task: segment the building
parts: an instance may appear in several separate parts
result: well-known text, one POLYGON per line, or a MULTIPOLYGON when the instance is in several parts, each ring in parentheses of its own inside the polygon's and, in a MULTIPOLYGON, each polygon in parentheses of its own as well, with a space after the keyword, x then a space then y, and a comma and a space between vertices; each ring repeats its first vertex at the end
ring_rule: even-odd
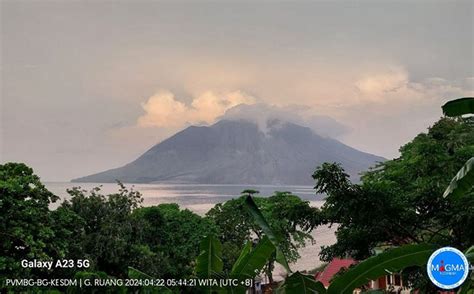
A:
MULTIPOLYGON (((376 280, 371 281, 366 285, 365 289, 378 290, 388 290, 391 292, 403 294, 407 293, 411 293, 411 289, 404 285, 401 275, 394 273, 381 277, 376 280)), ((315 274, 315 280, 321 282, 327 289, 329 286, 331 281, 335 275, 343 269, 346 269, 358 262, 353 259, 348 258, 346 259, 334 258, 322 271, 315 274)), ((357 294, 361 293, 361 289, 357 289, 353 292, 357 294)))
POLYGON ((316 281, 320 281, 327 289, 329 287, 331 279, 342 269, 344 268, 348 268, 352 265, 357 263, 355 260, 351 259, 344 259, 334 258, 324 269, 323 271, 315 273, 315 277, 316 281))

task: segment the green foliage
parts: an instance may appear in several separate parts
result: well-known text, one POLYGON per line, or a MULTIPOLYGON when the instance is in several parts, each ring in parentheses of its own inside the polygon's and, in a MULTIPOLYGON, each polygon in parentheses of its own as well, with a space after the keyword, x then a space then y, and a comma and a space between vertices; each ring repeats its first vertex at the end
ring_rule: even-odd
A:
MULTIPOLYGON (((230 275, 223 271, 222 254, 222 246, 218 239, 211 235, 204 238, 201 243, 201 252, 197 259, 195 270, 196 276, 200 278, 224 278, 228 277, 242 281, 246 281, 246 279, 253 279, 263 268, 265 264, 269 261, 272 254, 275 250, 275 247, 266 235, 252 250, 252 243, 248 241, 241 251, 240 255, 236 262, 233 266, 230 275)), ((201 292, 212 293, 245 293, 247 287, 240 284, 236 287, 219 288, 213 287, 200 287, 201 292)))
MULTIPOLYGON (((140 208, 142 200, 140 193, 128 189, 119 182, 119 192, 108 195, 102 195, 100 187, 87 191, 77 188, 67 190, 71 197, 54 210, 50 210, 48 206, 59 198, 47 190, 30 168, 23 164, 8 163, 0 166, 0 264, 0 282, 3 288, 3 278, 34 278, 109 277, 126 278, 130 273, 130 267, 148 273, 155 278, 188 278, 192 276, 194 263, 199 253, 199 242, 204 235, 214 233, 216 229, 211 220, 199 216, 188 210, 181 210, 177 204, 166 204, 152 207, 140 208), (52 270, 22 268, 20 264, 21 259, 54 260, 63 259, 82 260, 86 259, 90 261, 90 267, 83 272, 78 272, 78 268, 56 268, 52 270)), ((74 287, 67 290, 72 293, 83 293, 74 287)), ((11 291, 23 291, 27 288, 17 287, 11 291)), ((64 287, 55 290, 67 291, 64 287)), ((42 289, 48 291, 54 289, 42 289)))
POLYGON ((472 272, 466 281, 459 289, 457 293, 458 294, 473 294, 474 292, 474 280, 472 272))
MULTIPOLYGON (((240 268, 248 262, 254 264, 260 263, 261 265, 270 260, 270 249, 278 251, 282 241, 282 239, 274 233, 267 220, 253 200, 252 196, 248 195, 245 200, 245 204, 253 219, 265 234, 265 235, 257 247, 254 251, 260 253, 257 255, 253 255, 249 252, 249 248, 248 244, 244 247, 241 254, 233 268, 233 272, 240 268), (259 247, 263 248, 268 247, 268 250, 259 250, 259 247), (267 243, 273 247, 263 246, 267 243)), ((322 283, 315 281, 313 277, 301 274, 299 271, 288 276, 277 290, 277 293, 299 294, 302 293, 326 293, 326 290, 322 283)), ((284 266, 288 273, 290 271, 286 258, 281 250, 280 252, 283 263, 277 255, 276 260, 284 266)), ((288 193, 283 193, 276 195, 279 196, 288 195, 288 193)), ((251 266, 257 268, 259 267, 251 266)))
POLYGON ((314 280, 313 276, 304 275, 299 272, 295 272, 285 280, 281 287, 278 288, 277 293, 280 294, 305 294, 309 293, 316 294, 322 294, 327 292, 323 284, 314 280))
POLYGON ((59 198, 49 192, 40 181, 39 177, 34 174, 32 169, 21 163, 7 163, 0 166, 0 285, 4 278, 19 278, 42 277, 48 274, 45 270, 35 269, 23 269, 20 265, 20 260, 27 259, 49 260, 65 256, 66 244, 63 240, 56 238, 53 228, 55 220, 50 215, 48 206, 59 198))
POLYGON ((289 272, 291 272, 286 258, 281 249, 280 244, 282 242, 282 238, 280 236, 273 232, 273 230, 265 219, 255 203, 252 198, 252 196, 246 196, 245 203, 247 208, 254 220, 260 227, 265 234, 275 247, 276 249, 276 256, 275 260, 279 263, 289 272))
MULTIPOLYGON (((130 273, 130 267, 146 270, 150 274, 156 277, 162 277, 173 271, 173 267, 170 263, 169 253, 163 248, 167 242, 164 237, 166 224, 165 218, 158 207, 153 206, 151 207, 143 207, 135 209, 132 213, 131 218, 135 228, 132 234, 132 237, 135 243, 132 248, 132 255, 129 265, 129 275, 130 273)), ((175 266, 180 266, 181 262, 177 262, 175 266)))
POLYGON ((217 274, 221 274, 223 269, 222 254, 222 246, 218 239, 214 235, 209 235, 202 240, 200 247, 201 252, 197 259, 196 266, 196 275, 200 278, 211 278, 216 277, 217 274))
MULTIPOLYGON (((49 210, 49 205, 59 199, 44 187, 30 168, 23 164, 9 163, 0 166, 0 284, 3 277, 28 278, 42 277, 111 278, 187 278, 195 274, 199 277, 231 277, 240 279, 251 278, 263 270, 271 278, 274 261, 280 262, 290 273, 288 263, 299 259, 298 250, 311 238, 310 231, 318 224, 337 224, 337 243, 322 250, 321 258, 328 261, 337 256, 350 256, 363 261, 334 278, 328 293, 351 293, 353 289, 388 272, 400 272, 417 289, 429 289, 424 271, 419 270, 436 247, 448 245, 465 250, 469 262, 474 262, 474 190, 474 117, 441 118, 425 134, 421 134, 400 149, 400 157, 383 163, 363 175, 361 184, 353 184, 340 165, 326 162, 313 173, 316 191, 328 195, 321 211, 288 192, 277 192, 269 198, 253 197, 257 190, 243 190, 244 196, 217 205, 203 218, 187 210, 181 210, 177 204, 166 204, 143 208, 141 194, 120 184, 119 193, 103 195, 98 187, 88 192, 75 187, 67 192, 72 196, 55 210, 49 210), (18 261, 25 258, 42 260, 69 259, 89 259, 92 267, 80 273, 75 269, 54 270, 22 269, 18 261), (394 248, 373 257, 375 248, 394 248)), ((297 272, 290 275, 279 289, 279 293, 326 293, 324 286, 310 277, 297 272)), ((473 112, 473 98, 465 98, 446 103, 442 108, 447 116, 458 116, 473 112)), ((168 288, 144 287, 132 291, 143 293, 172 293, 168 288)), ((131 289, 121 288, 89 288, 91 292, 125 292, 131 289)), ((458 293, 473 293, 473 274, 458 293)), ((244 293, 244 286, 225 290, 230 293, 244 293)), ((82 293, 82 289, 68 288, 67 293, 82 293)), ((208 288, 205 292, 223 292, 224 290, 208 288)), ((25 289, 1 289, 20 292, 25 289)), ((67 289, 43 289, 47 292, 67 289)))
MULTIPOLYGON (((360 258, 369 256, 376 245, 390 246, 402 244, 430 242, 438 245, 405 245, 370 258, 364 261, 334 280, 328 290, 329 293, 351 293, 355 287, 363 285, 369 280, 384 275, 386 271, 398 271, 405 269, 418 277, 412 285, 419 289, 424 288, 419 278, 425 274, 418 270, 413 270, 413 266, 423 266, 435 248, 440 245, 449 245, 464 249, 474 243, 473 219, 474 203, 472 166, 474 162, 474 132, 472 117, 463 119, 442 119, 429 129, 428 134, 420 134, 411 142, 400 149, 401 154, 400 158, 386 162, 364 175, 362 184, 353 185, 339 165, 327 163, 317 169, 313 175, 317 192, 327 193, 328 197, 322 211, 326 223, 339 223, 337 234, 338 240, 336 244, 323 250, 322 255, 326 259, 347 254, 360 258), (459 170, 442 196, 442 187, 447 184, 446 175, 453 174, 462 166, 462 162, 468 159, 467 163, 459 170), (364 216, 357 216, 362 210, 364 216)), ((474 98, 465 98, 449 102, 443 106, 444 113, 449 116, 457 116, 474 112, 474 98)), ((470 287, 469 281, 458 293, 466 293, 470 287)), ((470 256, 469 250, 465 253, 470 256)))
POLYGON ((474 262, 474 246, 472 246, 466 250, 464 254, 465 254, 466 257, 469 261, 474 262))
POLYGON ((253 196, 254 194, 258 194, 260 192, 257 190, 250 189, 246 189, 241 192, 242 195, 253 196))
MULTIPOLYGON (((460 294, 473 294, 474 292, 474 274, 471 270, 471 272, 466 281, 458 291, 457 293, 460 294)), ((465 255, 471 265, 474 264, 474 246, 471 246, 469 249, 464 252, 465 255)))
POLYGON ((223 246, 223 255, 224 267, 226 270, 230 270, 230 266, 235 262, 239 255, 242 246, 249 240, 251 240, 251 236, 254 231, 259 233, 258 228, 253 222, 244 208, 244 198, 243 197, 236 199, 227 201, 224 203, 217 204, 205 215, 215 223, 218 229, 218 236, 223 246))
POLYGON ((338 223, 337 243, 322 250, 322 259, 328 261, 337 256, 349 255, 360 260, 370 257, 377 246, 399 246, 412 243, 434 243, 440 246, 449 245, 462 249, 469 247, 474 243, 474 214, 474 194, 472 190, 455 199, 442 198, 444 189, 449 183, 449 178, 454 176, 463 165, 474 153, 474 122, 472 118, 456 119, 442 118, 430 128, 428 134, 421 134, 400 149, 401 155, 398 159, 386 161, 364 175, 360 184, 351 183, 341 167, 336 164, 324 164, 316 170, 312 177, 316 180, 316 191, 328 195, 321 211, 324 224, 338 223))
POLYGON ((75 224, 79 231, 74 240, 75 246, 71 246, 67 256, 72 259, 82 259, 86 258, 90 260, 92 264, 92 269, 102 271, 117 277, 125 277, 127 273, 129 265, 134 257, 136 242, 133 233, 138 226, 131 216, 132 210, 138 207, 142 200, 140 194, 135 191, 126 189, 123 185, 119 183, 120 188, 118 193, 105 196, 100 193, 100 188, 95 188, 89 192, 75 188, 67 191, 71 196, 70 201, 66 201, 58 208, 65 214, 73 214, 81 220, 75 224))
MULTIPOLYGON (((256 247, 252 250, 250 241, 246 243, 232 268, 231 277, 240 279, 253 278, 262 268, 267 263, 272 263, 272 253, 280 247, 283 239, 276 235, 263 214, 253 200, 252 196, 248 195, 245 199, 245 206, 251 218, 262 231, 265 235, 260 237, 260 241, 256 247)), ((210 276, 221 275, 222 265, 220 257, 221 255, 221 249, 219 241, 212 236, 205 238, 201 244, 201 252, 196 267, 196 273, 200 276, 208 277, 210 276)), ((325 294, 325 289, 321 283, 316 281, 310 276, 305 276, 297 272, 287 279, 280 289, 282 293, 318 293, 323 290, 325 294)), ((288 272, 290 271, 285 255, 281 250, 279 258, 277 253, 276 260, 284 265, 288 272)), ((236 289, 229 288, 225 290, 231 293, 243 293, 245 289, 241 286, 236 289)), ((277 193, 276 198, 291 196, 290 193, 277 193)), ((222 215, 211 210, 209 215, 214 217, 222 215)), ((271 281, 271 272, 272 268, 267 266, 267 274, 271 281)), ((218 205, 218 209, 222 209, 222 205, 218 205)), ((310 213, 315 214, 314 209, 310 213)))
POLYGON ((458 172, 451 182, 448 187, 444 192, 443 197, 449 197, 447 196, 455 197, 459 197, 470 191, 474 185, 474 157, 471 157, 465 164, 458 172))
POLYGON ((132 267, 128 267, 128 277, 132 279, 151 279, 153 278, 149 275, 139 270, 132 267))
POLYGON ((249 254, 252 250, 252 242, 248 241, 247 241, 241 251, 239 256, 233 266, 231 272, 234 273, 235 273, 236 267, 243 262, 243 259, 249 255, 249 254))
POLYGON ((354 267, 348 270, 340 276, 332 281, 331 285, 328 289, 328 293, 341 294, 352 293, 354 289, 368 283, 370 280, 374 280, 389 273, 398 272, 407 267, 412 266, 425 266, 430 256, 435 250, 437 246, 424 244, 416 244, 414 245, 405 245, 398 248, 392 249, 378 255, 369 258, 363 261, 354 267))
POLYGON ((62 222, 58 228, 60 232, 74 232, 74 238, 69 246, 68 258, 89 259, 93 265, 91 269, 105 272, 115 277, 127 277, 129 267, 145 270, 154 277, 169 278, 184 278, 192 275, 193 263, 199 252, 199 242, 203 235, 214 231, 212 223, 188 210, 180 210, 177 204, 166 204, 150 207, 139 207, 142 200, 140 194, 133 190, 128 190, 121 183, 119 193, 104 196, 100 193, 100 189, 96 188, 89 192, 75 188, 70 190, 71 200, 63 203, 53 214, 65 220, 74 219, 74 224, 70 221, 62 222))
POLYGON ((241 254, 234 265, 230 274, 230 276, 241 280, 249 278, 254 278, 256 275, 264 266, 270 259, 272 255, 275 251, 275 247, 272 243, 269 238, 265 236, 260 241, 252 251, 252 242, 247 242, 242 251, 241 254))
MULTIPOLYGON (((279 251, 283 253, 278 256, 281 261, 281 255, 285 256, 289 262, 295 261, 299 258, 298 249, 304 246, 307 240, 312 240, 310 232, 319 221, 319 209, 310 207, 308 201, 303 201, 298 197, 288 192, 275 192, 275 195, 267 198, 259 197, 252 197, 255 205, 259 207, 259 211, 266 220, 265 230, 268 238, 273 239, 273 242, 278 243, 279 251), (267 233, 271 231, 271 236, 267 233)), ((224 267, 228 272, 239 256, 240 251, 247 241, 252 241, 255 237, 259 240, 263 239, 264 231, 258 222, 262 223, 260 218, 254 218, 251 213, 255 213, 255 209, 249 209, 246 203, 246 197, 241 197, 217 205, 206 214, 218 227, 219 237, 223 245, 223 255, 224 267)), ((277 255, 273 254, 265 269, 271 280, 271 273, 277 255)))
POLYGON ((461 98, 454 100, 452 100, 448 102, 442 106, 443 112, 446 116, 455 117, 453 116, 458 116, 466 114, 470 114, 474 113, 474 98, 472 97, 464 97, 466 98, 461 98))
POLYGON ((138 238, 142 244, 146 244, 158 260, 156 262, 148 259, 140 259, 150 264, 144 264, 143 268, 136 264, 134 265, 139 268, 147 269, 147 272, 154 276, 168 278, 181 278, 191 276, 193 272, 194 262, 199 253, 199 245, 203 237, 207 235, 214 234, 216 231, 215 227, 211 221, 196 214, 187 209, 181 210, 177 204, 161 204, 156 206, 140 208, 136 209, 133 213, 134 218, 140 220, 140 229, 137 230, 138 238))

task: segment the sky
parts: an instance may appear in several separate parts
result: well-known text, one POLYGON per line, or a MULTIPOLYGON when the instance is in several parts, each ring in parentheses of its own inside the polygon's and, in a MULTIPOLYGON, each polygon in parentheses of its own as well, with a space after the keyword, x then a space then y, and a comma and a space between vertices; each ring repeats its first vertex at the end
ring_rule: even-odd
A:
POLYGON ((239 113, 261 113, 261 109, 290 117, 297 117, 316 131, 335 138, 357 149, 390 158, 399 156, 398 149, 441 117, 441 105, 450 99, 474 95, 474 1, 212 1, 11 1, 1 0, 1 37, 0 162, 18 161, 28 163, 44 181, 65 181, 128 163, 152 146, 187 126, 211 124, 220 119, 240 117, 239 113), (242 112, 242 104, 249 108, 242 112))

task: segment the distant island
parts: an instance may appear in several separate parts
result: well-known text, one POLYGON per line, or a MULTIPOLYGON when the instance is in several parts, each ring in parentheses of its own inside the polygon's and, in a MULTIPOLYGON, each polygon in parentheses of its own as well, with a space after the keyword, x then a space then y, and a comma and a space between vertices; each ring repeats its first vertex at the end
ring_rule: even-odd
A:
POLYGON ((263 184, 286 185, 310 185, 314 183, 310 176, 316 167, 324 162, 339 162, 354 181, 358 181, 360 173, 379 162, 386 160, 382 157, 359 151, 336 140, 318 135, 310 128, 288 122, 277 120, 268 121, 266 130, 262 130, 254 123, 242 120, 222 120, 210 126, 190 126, 156 145, 132 162, 124 166, 72 180, 72 182, 113 182, 117 180, 128 183, 157 183, 164 182, 171 183, 220 184, 263 184))

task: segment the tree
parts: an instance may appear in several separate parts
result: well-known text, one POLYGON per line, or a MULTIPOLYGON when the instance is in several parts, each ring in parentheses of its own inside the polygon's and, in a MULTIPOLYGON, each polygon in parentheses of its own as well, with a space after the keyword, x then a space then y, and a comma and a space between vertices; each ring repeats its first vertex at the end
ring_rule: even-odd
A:
POLYGON ((144 271, 151 276, 160 278, 166 275, 170 271, 171 263, 165 252, 160 251, 160 247, 162 246, 166 220, 159 208, 155 206, 150 207, 141 207, 134 210, 131 216, 136 226, 136 230, 132 231, 133 238, 137 244, 133 248, 134 253, 129 265, 131 267, 144 271))
POLYGON ((470 212, 474 210, 474 200, 472 191, 452 201, 441 197, 448 182, 474 153, 474 131, 472 118, 458 119, 442 118, 430 128, 427 134, 421 134, 400 149, 401 157, 387 161, 363 175, 361 184, 352 184, 341 167, 336 164, 325 163, 316 170, 312 177, 316 180, 316 191, 328 194, 322 212, 324 222, 329 224, 338 223, 338 228, 336 233, 338 241, 335 245, 324 248, 321 255, 325 261, 337 256, 349 255, 357 259, 364 259, 372 255, 373 249, 378 246, 398 246, 403 244, 428 242, 443 245, 450 244, 466 250, 474 241, 474 216, 470 212))
MULTIPOLYGON (((401 226, 401 236, 392 234, 388 229, 397 228, 396 217, 404 216, 404 212, 414 209, 417 214, 425 213, 432 207, 427 207, 422 211, 419 206, 407 207, 402 205, 410 201, 423 199, 424 194, 416 195, 424 186, 418 181, 419 191, 405 191, 400 186, 398 192, 402 191, 411 197, 401 197, 397 194, 384 194, 380 192, 389 192, 390 185, 394 185, 390 180, 392 176, 399 177, 407 176, 406 171, 386 168, 385 164, 364 176, 363 183, 358 185, 352 184, 341 166, 335 163, 325 163, 314 172, 313 177, 317 182, 315 188, 319 193, 326 193, 328 197, 322 211, 323 221, 331 223, 337 222, 343 225, 339 227, 338 233, 347 233, 338 235, 338 241, 335 247, 328 249, 330 255, 338 251, 347 255, 362 254, 372 254, 371 247, 383 241, 388 250, 365 260, 335 277, 327 290, 310 276, 305 276, 298 272, 292 273, 284 257, 276 260, 286 267, 289 275, 277 290, 277 293, 291 294, 296 293, 352 293, 355 287, 362 287, 369 280, 374 279, 388 272, 398 272, 402 270, 405 277, 407 272, 416 276, 416 285, 412 284, 415 288, 430 292, 436 291, 433 285, 423 285, 427 280, 419 267, 425 265, 432 252, 444 242, 448 242, 457 231, 451 228, 446 235, 439 235, 440 231, 449 228, 449 226, 436 231, 430 229, 429 224, 423 223, 414 226, 414 231, 410 232, 401 226), (381 230, 368 231, 381 220, 379 212, 393 213, 386 216, 391 222, 379 224, 381 230), (428 236, 430 245, 422 243, 428 236), (393 249, 395 243, 405 244, 393 249), (374 205, 374 201, 378 204, 386 204, 386 206, 374 205), (347 236, 356 237, 355 241, 347 236), (422 196, 417 198, 412 196, 422 196)), ((466 201, 473 200, 473 163, 474 157, 470 157, 452 180, 442 196, 434 197, 435 202, 449 199, 448 205, 460 200, 466 201)), ((253 196, 247 195, 245 204, 252 218, 278 252, 283 241, 271 227, 263 214, 253 200, 253 196)), ((443 105, 443 109, 446 113, 448 108, 457 115, 472 111, 474 104, 474 98, 464 99, 443 105)), ((454 156, 458 150, 462 155, 465 143, 468 149, 472 146, 472 137, 470 133, 467 140, 460 140, 461 144, 455 147, 443 144, 441 146, 449 146, 449 155, 454 156)), ((399 161, 408 160, 407 165, 414 162, 423 163, 424 154, 420 155, 415 152, 405 155, 403 151, 399 161)), ((437 125, 438 129, 432 128, 428 134, 435 139, 443 138, 445 129, 437 125)), ((474 282, 472 277, 460 288, 458 293, 471 293, 474 282)), ((458 235, 459 239, 472 240, 472 226, 458 235)), ((414 175, 437 178, 437 174, 431 174, 421 166, 414 175), (420 170, 426 172, 419 174, 420 170)), ((474 260, 474 246, 470 246, 464 253, 471 264, 474 260)), ((436 227, 438 215, 434 214, 431 225, 436 227)), ((471 207, 466 207, 465 214, 471 214, 471 207)), ((428 148, 424 147, 420 150, 440 150, 437 148, 428 148)), ((415 182, 419 179, 410 174, 415 182)), ((462 123, 467 121, 455 120, 462 123)), ((468 128, 468 133, 473 131, 468 128)), ((423 217, 429 218, 429 214, 423 217)))
POLYGON ((222 243, 223 251, 223 255, 224 269, 229 271, 231 266, 238 257, 240 250, 245 242, 252 239, 251 236, 252 232, 259 232, 258 229, 249 217, 245 210, 243 198, 239 198, 216 204, 213 208, 209 210, 206 216, 216 224, 218 233, 217 235, 222 243))
MULTIPOLYGON (((281 264, 287 272, 288 276, 283 283, 282 282, 277 290, 277 293, 291 294, 320 293, 325 293, 326 291, 322 283, 320 282, 316 282, 312 276, 304 275, 298 272, 293 273, 289 266, 287 257, 282 249, 282 244, 286 241, 281 238, 277 232, 273 230, 266 218, 256 204, 252 196, 248 195, 245 200, 245 205, 252 218, 265 234, 263 238, 268 240, 273 247, 276 253, 275 260, 270 256, 266 257, 269 263, 273 260, 281 264)), ((272 284, 271 279, 269 284, 272 284)), ((243 253, 245 250, 244 246, 243 253)))
POLYGON ((63 257, 65 252, 65 244, 63 239, 55 238, 55 233, 53 229, 53 221, 49 213, 49 205, 58 200, 58 197, 49 192, 41 182, 38 176, 34 174, 32 169, 21 163, 7 163, 0 166, 0 278, 22 278, 39 277, 47 275, 46 270, 36 269, 23 269, 20 264, 21 259, 29 259, 48 260, 63 257))
MULTIPOLYGON (((281 248, 290 262, 295 261, 299 258, 298 249, 305 246, 306 241, 312 240, 310 233, 319 221, 317 208, 310 207, 308 201, 303 201, 298 197, 288 192, 275 192, 275 195, 267 198, 259 197, 253 197, 257 205, 265 216, 268 221, 270 226, 282 239, 281 248)), ((260 241, 263 237, 263 232, 260 226, 254 220, 246 207, 245 198, 250 196, 245 196, 239 198, 230 200, 224 203, 218 204, 207 213, 207 216, 214 221, 218 228, 218 235, 223 247, 223 254, 224 268, 229 271, 233 263, 237 260, 241 249, 247 241, 251 241, 255 238, 260 241)), ((267 265, 265 271, 271 280, 273 266, 276 256, 274 255, 267 265)))
POLYGON ((61 217, 62 221, 57 231, 75 231, 74 242, 69 245, 68 258, 88 258, 92 265, 91 271, 100 271, 116 277, 127 277, 130 266, 158 278, 175 278, 188 277, 192 274, 193 262, 198 254, 200 238, 216 230, 210 221, 199 216, 188 210, 181 210, 177 204, 164 204, 148 207, 139 207, 142 200, 140 193, 119 183, 120 188, 118 193, 107 195, 100 194, 100 188, 95 188, 88 192, 76 187, 68 191, 72 198, 61 205, 55 214, 61 217), (75 216, 75 223, 70 226, 67 217, 75 216))
POLYGON ((79 188, 74 188, 67 191, 71 196, 70 200, 64 201, 58 209, 63 215, 68 214, 75 215, 79 220, 75 225, 78 234, 74 237, 74 242, 78 245, 69 247, 68 258, 77 259, 89 259, 92 265, 91 269, 105 272, 110 275, 117 277, 126 277, 128 271, 128 267, 134 257, 137 250, 137 240, 133 237, 133 232, 137 230, 138 225, 131 216, 132 211, 138 207, 142 201, 141 194, 137 191, 127 189, 123 184, 119 183, 120 188, 118 193, 107 195, 100 194, 100 187, 95 188, 88 192, 79 188))
POLYGON ((233 265, 231 271, 227 273, 223 271, 222 250, 222 245, 218 239, 212 234, 202 239, 200 247, 200 254, 196 260, 195 273, 197 277, 206 279, 213 278, 218 278, 222 279, 227 278, 238 279, 237 285, 229 286, 224 289, 217 287, 201 287, 202 292, 209 293, 246 293, 246 289, 250 286, 249 280, 253 279, 263 268, 266 263, 270 260, 271 256, 275 250, 275 247, 267 236, 264 237, 254 246, 253 242, 248 241, 242 249, 237 260, 233 265))
MULTIPOLYGON (((277 293, 288 294, 293 294, 316 293, 322 294, 329 293, 336 293, 351 294, 356 287, 364 288, 364 285, 370 280, 386 274, 386 272, 398 272, 402 270, 418 269, 417 282, 425 283, 428 280, 424 277, 420 276, 420 267, 424 267, 430 255, 436 250, 437 246, 430 244, 408 244, 397 248, 393 248, 379 254, 371 257, 352 267, 339 273, 331 280, 331 284, 327 290, 321 282, 315 281, 312 276, 304 275, 298 272, 293 272, 286 266, 289 275, 277 290, 277 293)), ((255 204, 250 194, 246 199, 245 203, 255 221, 265 233, 265 237, 276 251, 281 241, 276 237, 276 233, 270 228, 267 221, 259 209, 255 204)), ((473 289, 473 280, 471 276, 459 289, 458 293, 470 293, 473 289)), ((472 246, 464 252, 468 260, 471 264, 474 260, 474 246, 472 246)), ((437 292, 432 285, 423 285, 426 287, 420 287, 420 283, 415 289, 431 290, 427 292, 437 292)), ((258 257, 251 257, 260 262, 265 259, 270 260, 270 255, 258 254, 258 257)), ((242 251, 242 255, 249 256, 246 245, 242 251)), ((227 289, 229 293, 236 293, 231 289, 227 289)), ((286 265, 285 259, 282 264, 286 265)))
POLYGON ((255 194, 261 193, 257 190, 250 189, 246 189, 242 191, 241 194, 242 195, 253 196, 255 194))
POLYGON ((136 209, 133 213, 134 218, 140 219, 143 227, 140 239, 155 254, 162 255, 162 261, 154 265, 162 271, 162 275, 148 271, 151 268, 135 266, 150 275, 166 278, 185 278, 191 276, 193 272, 194 261, 199 254, 199 246, 202 238, 216 232, 216 228, 211 221, 196 214, 187 209, 181 210, 177 204, 161 204, 157 206, 136 209))
MULTIPOLYGON (((472 117, 465 118, 442 118, 432 126, 426 134, 420 134, 412 141, 400 148, 401 156, 397 159, 386 161, 363 175, 361 184, 352 184, 339 165, 327 163, 317 168, 313 176, 316 181, 316 191, 327 195, 326 201, 322 208, 323 223, 338 224, 336 244, 323 248, 321 254, 322 260, 330 260, 334 257, 343 256, 350 256, 360 260, 373 256, 375 248, 389 248, 412 244, 430 243, 439 247, 449 245, 464 250, 474 244, 474 191, 466 187, 455 197, 443 197, 443 193, 450 180, 474 153, 474 126, 472 117)), ((425 272, 416 267, 404 271, 405 278, 419 288, 429 288, 433 285, 423 284, 427 281, 425 272)), ((465 180, 462 175, 453 180, 465 180)))

